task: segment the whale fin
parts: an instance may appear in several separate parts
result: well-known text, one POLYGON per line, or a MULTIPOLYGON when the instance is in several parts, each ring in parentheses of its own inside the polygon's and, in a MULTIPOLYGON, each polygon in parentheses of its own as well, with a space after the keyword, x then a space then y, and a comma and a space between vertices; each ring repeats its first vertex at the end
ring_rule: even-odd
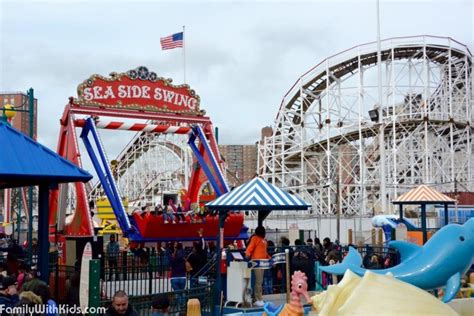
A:
POLYGON ((398 250, 401 256, 401 260, 406 260, 414 255, 419 252, 422 248, 422 247, 412 243, 401 241, 390 241, 388 246, 398 250))
POLYGON ((448 280, 446 286, 445 293, 442 299, 443 303, 447 303, 453 299, 459 291, 461 282, 461 276, 459 272, 457 272, 457 273, 451 276, 448 280))
POLYGON ((281 311, 283 309, 284 305, 280 305, 278 306, 270 302, 266 302, 263 307, 264 311, 266 312, 268 316, 274 316, 278 315, 281 311))
POLYGON ((344 274, 347 269, 351 268, 350 270, 356 273, 359 271, 354 271, 355 268, 360 268, 362 264, 362 259, 358 251, 352 247, 349 247, 349 252, 342 262, 339 264, 332 265, 328 266, 323 266, 319 268, 323 271, 328 273, 340 275, 344 274))

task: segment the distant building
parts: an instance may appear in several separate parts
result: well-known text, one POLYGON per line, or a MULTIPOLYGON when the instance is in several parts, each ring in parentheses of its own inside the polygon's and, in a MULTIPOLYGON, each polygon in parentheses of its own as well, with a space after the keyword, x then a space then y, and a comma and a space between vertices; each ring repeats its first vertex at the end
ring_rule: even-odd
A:
POLYGON ((251 179, 256 175, 257 169, 257 149, 256 145, 219 145, 219 150, 225 161, 227 168, 227 177, 230 185, 235 186, 239 185, 251 179))
MULTIPOLYGON (((20 92, 0 92, 0 106, 3 108, 7 103, 17 108, 18 106, 22 110, 28 110, 28 97, 26 93, 20 92)), ((29 112, 17 112, 15 116, 12 120, 11 125, 16 129, 22 132, 29 137, 29 112)), ((37 100, 35 97, 34 102, 33 129, 33 138, 37 140, 37 100)))
POLYGON ((273 135, 273 130, 270 126, 266 126, 261 129, 261 141, 263 141, 265 137, 269 137, 273 135))
MULTIPOLYGON (((271 137, 273 134, 273 130, 270 126, 266 126, 261 129, 261 135, 260 139, 257 143, 257 146, 263 146, 265 143, 265 138, 267 137, 271 137)), ((264 173, 264 163, 263 158, 262 156, 258 156, 258 170, 257 172, 259 176, 262 176, 264 173)))

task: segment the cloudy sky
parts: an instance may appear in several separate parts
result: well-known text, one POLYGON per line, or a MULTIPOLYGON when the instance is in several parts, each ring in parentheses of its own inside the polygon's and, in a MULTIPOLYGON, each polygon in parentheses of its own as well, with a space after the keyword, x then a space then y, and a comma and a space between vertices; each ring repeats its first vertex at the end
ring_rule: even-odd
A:
MULTIPOLYGON (((58 121, 69 96, 75 96, 77 85, 94 73, 106 75, 113 71, 122 73, 143 64, 161 76, 173 78, 175 83, 183 83, 182 49, 161 51, 159 38, 182 30, 182 25, 186 26, 187 81, 201 97, 201 106, 220 129, 220 144, 250 144, 258 139, 261 127, 272 124, 282 97, 299 76, 328 56, 358 44, 376 40, 376 1, 140 1, 14 1, 0 0, 0 42, 1 48, 0 91, 25 91, 32 86, 39 101, 39 140, 50 147, 55 148, 59 129, 58 121)), ((426 34, 452 37, 474 49, 473 0, 460 1, 381 1, 381 38, 426 34)), ((117 150, 126 144, 119 138, 106 136, 109 144, 117 150)))

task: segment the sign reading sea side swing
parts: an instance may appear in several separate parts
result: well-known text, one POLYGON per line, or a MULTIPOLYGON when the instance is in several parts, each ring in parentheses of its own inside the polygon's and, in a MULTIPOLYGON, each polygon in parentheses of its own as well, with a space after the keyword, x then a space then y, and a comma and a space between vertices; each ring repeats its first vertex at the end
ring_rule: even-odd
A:
POLYGON ((148 71, 147 67, 141 66, 125 73, 111 73, 109 78, 97 74, 93 75, 78 86, 78 99, 74 102, 80 105, 101 107, 106 108, 112 108, 144 110, 168 113, 178 113, 203 116, 205 112, 199 109, 200 103, 200 97, 186 84, 176 86, 171 84, 172 80, 158 77, 156 73, 148 71))

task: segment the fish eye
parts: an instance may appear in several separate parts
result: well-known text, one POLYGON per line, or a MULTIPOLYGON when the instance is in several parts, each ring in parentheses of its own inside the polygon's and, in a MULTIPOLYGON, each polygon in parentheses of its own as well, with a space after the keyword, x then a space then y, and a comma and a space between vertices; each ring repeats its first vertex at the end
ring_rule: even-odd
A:
POLYGON ((462 241, 464 241, 466 239, 462 236, 461 236, 458 238, 462 241))

